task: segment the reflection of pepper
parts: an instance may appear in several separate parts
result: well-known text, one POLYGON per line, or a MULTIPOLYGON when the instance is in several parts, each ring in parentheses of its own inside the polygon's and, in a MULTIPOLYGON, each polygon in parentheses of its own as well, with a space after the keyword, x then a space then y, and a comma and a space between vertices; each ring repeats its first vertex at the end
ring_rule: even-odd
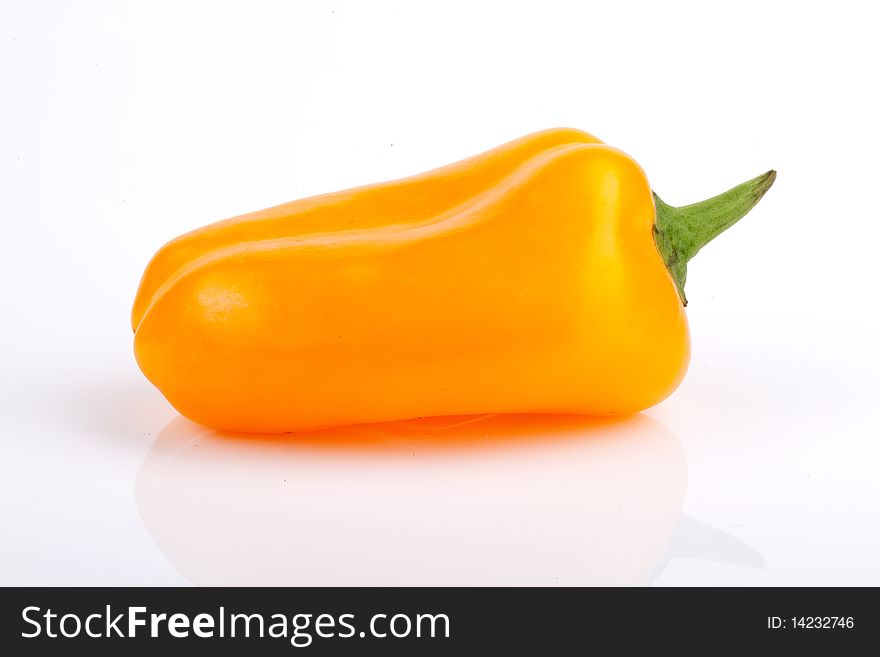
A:
POLYGON ((197 422, 228 430, 274 432, 420 416, 493 412, 632 413, 657 403, 674 389, 686 370, 689 350, 683 291, 686 262, 709 240, 744 215, 773 183, 773 171, 702 203, 675 209, 654 198, 643 172, 630 157, 576 130, 554 130, 527 137, 475 158, 412 178, 300 201, 199 229, 164 246, 147 268, 133 310, 136 355, 141 368, 179 411, 197 422))
MULTIPOLYGON (((219 434, 176 418, 155 437, 135 482, 136 504, 144 524, 168 560, 195 585, 300 586, 478 586, 641 585, 666 551, 670 538, 678 532, 687 483, 687 465, 682 445, 668 430, 649 417, 605 419, 547 415, 498 415, 460 418, 430 418, 317 431, 286 441, 219 434)), ((711 559, 711 541, 687 556, 711 559)))

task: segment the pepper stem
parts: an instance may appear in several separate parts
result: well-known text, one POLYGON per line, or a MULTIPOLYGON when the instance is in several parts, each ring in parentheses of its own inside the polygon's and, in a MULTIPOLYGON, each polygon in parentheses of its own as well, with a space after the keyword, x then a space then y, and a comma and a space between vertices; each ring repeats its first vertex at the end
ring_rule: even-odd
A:
POLYGON ((738 221, 754 207, 774 183, 777 173, 771 170, 708 200, 681 207, 674 207, 667 204, 654 194, 656 213, 654 228, 655 242, 677 286, 683 305, 688 305, 684 290, 687 271, 687 263, 709 242, 738 221))

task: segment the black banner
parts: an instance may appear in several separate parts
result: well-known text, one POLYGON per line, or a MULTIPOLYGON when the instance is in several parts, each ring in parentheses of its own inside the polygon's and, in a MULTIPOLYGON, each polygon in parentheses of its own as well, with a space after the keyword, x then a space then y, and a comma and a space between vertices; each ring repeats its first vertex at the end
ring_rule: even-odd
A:
POLYGON ((162 650, 162 654, 255 654, 413 654, 426 655, 499 650, 545 654, 557 650, 609 648, 625 652, 644 646, 646 640, 663 646, 713 652, 719 649, 743 648, 843 650, 868 645, 875 636, 879 609, 875 589, 714 589, 436 588, 219 589, 12 588, 2 590, 2 647, 6 655, 57 653, 66 648, 87 650, 94 655, 117 655, 143 647, 162 650))

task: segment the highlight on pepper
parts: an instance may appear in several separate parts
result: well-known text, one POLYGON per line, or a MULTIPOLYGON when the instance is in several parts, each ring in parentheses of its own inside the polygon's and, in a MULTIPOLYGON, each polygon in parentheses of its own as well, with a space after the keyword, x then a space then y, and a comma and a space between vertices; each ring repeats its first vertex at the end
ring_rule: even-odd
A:
POLYGON ((168 242, 149 262, 138 289, 131 316, 135 356, 142 371, 182 415, 210 427, 234 432, 277 433, 420 417, 495 413, 632 414, 659 403, 677 387, 686 372, 690 355, 685 290, 687 263, 711 240, 743 217, 769 189, 777 176, 772 170, 707 201, 681 207, 669 206, 653 193, 644 173, 631 157, 582 131, 561 128, 531 134, 472 158, 408 178, 303 199, 205 226, 168 242))

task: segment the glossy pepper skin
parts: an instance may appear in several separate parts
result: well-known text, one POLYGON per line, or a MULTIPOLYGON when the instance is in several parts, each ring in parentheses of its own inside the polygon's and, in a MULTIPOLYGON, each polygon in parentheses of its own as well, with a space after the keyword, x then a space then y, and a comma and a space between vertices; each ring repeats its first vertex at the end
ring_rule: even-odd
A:
POLYGON ((689 360, 688 326, 674 268, 662 254, 654 198, 644 173, 630 157, 583 132, 563 129, 533 134, 489 153, 413 178, 307 199, 202 228, 166 244, 146 269, 132 313, 137 361, 145 374, 183 415, 202 424, 228 431, 266 433, 314 430, 331 426, 418 417, 483 413, 560 413, 610 415, 635 413, 659 402, 677 388, 689 360))
POLYGON ((299 200, 245 215, 214 223, 176 238, 160 250, 150 262, 144 274, 132 311, 132 329, 136 330, 159 285, 184 264, 209 252, 246 242, 311 234, 370 228, 423 221, 475 197, 500 182, 525 161, 552 148, 571 143, 599 143, 598 139, 587 133, 570 128, 558 128, 531 134, 466 160, 394 182, 367 186, 299 200))

